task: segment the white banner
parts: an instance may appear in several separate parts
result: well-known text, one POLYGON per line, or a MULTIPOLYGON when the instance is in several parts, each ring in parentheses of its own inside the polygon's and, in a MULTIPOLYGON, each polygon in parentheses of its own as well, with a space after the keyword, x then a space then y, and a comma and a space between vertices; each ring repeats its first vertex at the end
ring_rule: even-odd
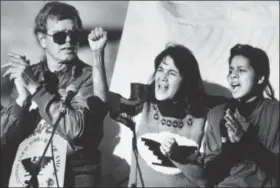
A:
POLYGON ((46 153, 42 160, 40 169, 38 164, 51 135, 52 130, 52 126, 48 124, 45 120, 41 120, 36 128, 31 135, 27 138, 19 145, 12 169, 9 183, 9 187, 26 187, 26 181, 30 181, 30 183, 36 184, 40 187, 63 187, 64 183, 64 179, 66 159, 67 145, 67 141, 58 135, 56 133, 53 138, 53 144, 54 145, 50 144, 46 153), (56 184, 58 180, 59 186, 56 184), (38 169, 35 167, 39 167, 38 169))
MULTIPOLYGON (((231 96, 226 79, 228 72, 228 58, 230 54, 230 48, 239 43, 245 44, 246 43, 261 48, 267 52, 270 60, 270 68, 271 72, 270 79, 272 85, 275 90, 275 97, 279 99, 279 1, 212 1, 208 2, 204 1, 130 1, 125 22, 124 29, 118 52, 111 83, 110 90, 129 98, 130 94, 130 85, 133 81, 147 84, 154 70, 154 60, 158 53, 164 49, 166 44, 170 42, 182 44, 189 48, 194 54, 198 61, 201 74, 207 93, 215 95, 231 96)), ((121 138, 119 144, 115 147, 114 154, 126 160, 129 165, 131 162, 131 145, 132 135, 131 130, 120 124, 120 130, 119 137, 121 138)), ((120 169, 121 164, 117 167, 112 167, 112 169, 120 169)))

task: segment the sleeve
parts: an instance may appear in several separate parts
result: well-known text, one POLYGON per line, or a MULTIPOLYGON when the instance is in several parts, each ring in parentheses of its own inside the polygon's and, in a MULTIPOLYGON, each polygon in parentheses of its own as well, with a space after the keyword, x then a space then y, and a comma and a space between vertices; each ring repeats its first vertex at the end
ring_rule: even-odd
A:
POLYGON ((135 121, 134 123, 133 117, 140 113, 142 111, 143 107, 143 102, 138 99, 132 100, 126 99, 120 95, 116 93, 112 92, 109 92, 109 100, 108 104, 109 104, 110 117, 119 122, 125 125, 131 129, 134 130, 135 126, 135 121))
MULTIPOLYGON (((240 143, 239 143, 242 148, 243 146, 244 154, 246 151, 247 158, 252 160, 259 166, 267 173, 271 176, 278 178, 279 178, 279 151, 278 153, 274 153, 268 150, 256 137, 257 136, 249 135, 250 133, 248 133, 245 139, 244 137, 240 143), (244 147, 245 148, 247 149, 245 151, 244 147)), ((278 143, 279 141, 279 135, 278 137, 278 143)), ((256 133, 251 133, 251 134, 255 134, 256 133)))
POLYGON ((28 132, 28 131, 32 130, 32 122, 34 122, 34 111, 29 112, 28 108, 24 107, 23 108, 17 105, 17 103, 14 103, 14 104, 8 107, 1 110, 1 151, 7 144, 10 148, 12 144, 16 145, 19 144, 22 138, 24 138, 24 133, 28 132))
POLYGON ((257 131, 252 125, 248 130, 243 137, 242 140, 238 143, 243 150, 245 154, 248 159, 252 160, 259 166, 268 174, 273 177, 278 178, 279 183, 279 139, 280 135, 279 130, 280 127, 279 122, 279 103, 275 103, 275 105, 273 105, 268 117, 268 124, 263 126, 269 126, 269 131, 267 135, 269 135, 267 139, 269 143, 265 145, 260 141, 258 137, 257 131))
POLYGON ((212 111, 210 111, 207 116, 205 131, 205 135, 203 139, 203 144, 204 160, 204 164, 206 164, 218 155, 221 151, 221 144, 222 144, 219 132, 217 132, 219 131, 214 129, 213 124, 212 115, 212 111))
POLYGON ((211 111, 208 115, 207 120, 208 124, 206 130, 204 144, 204 156, 205 174, 208 180, 208 186, 212 186, 223 180, 224 178, 228 176, 231 168, 236 164, 240 157, 237 153, 238 147, 234 144, 227 142, 222 144, 222 141, 219 126, 216 119, 215 112, 211 111))
MULTIPOLYGON (((66 113, 58 124, 57 130, 59 134, 71 143, 72 143, 81 138, 84 132, 87 123, 89 118, 89 114, 91 113, 93 108, 97 108, 96 112, 99 114, 93 114, 96 116, 101 116, 103 119, 106 114, 106 108, 105 104, 96 99, 93 95, 93 86, 92 81, 91 74, 92 73, 88 72, 88 76, 83 80, 78 89, 78 93, 72 99, 69 106, 66 106, 66 113)), ((60 111, 64 104, 58 95, 48 92, 45 87, 41 87, 34 95, 32 100, 37 104, 41 117, 45 119, 49 123, 53 125, 59 116, 60 111)))

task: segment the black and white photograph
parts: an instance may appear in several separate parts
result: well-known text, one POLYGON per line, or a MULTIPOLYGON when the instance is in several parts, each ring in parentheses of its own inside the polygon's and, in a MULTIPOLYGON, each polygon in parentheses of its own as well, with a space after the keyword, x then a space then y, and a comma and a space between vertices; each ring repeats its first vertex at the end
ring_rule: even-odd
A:
POLYGON ((1 171, 0 186, 36 188, 43 187, 279 187, 279 141, 280 137, 279 106, 279 1, 1 1, 1 142, 0 165, 1 171))

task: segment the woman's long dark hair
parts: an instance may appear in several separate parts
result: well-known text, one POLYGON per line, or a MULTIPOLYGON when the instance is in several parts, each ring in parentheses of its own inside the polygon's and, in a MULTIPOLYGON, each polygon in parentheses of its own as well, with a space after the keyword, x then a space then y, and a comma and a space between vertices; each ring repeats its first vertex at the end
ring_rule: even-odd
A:
POLYGON ((204 104, 205 93, 203 84, 200 72, 198 63, 195 57, 191 51, 187 48, 181 45, 170 45, 159 54, 157 56, 154 61, 155 65, 155 70, 153 76, 153 80, 149 88, 149 93, 148 100, 151 102, 156 101, 155 96, 155 82, 154 77, 159 66, 162 61, 168 56, 172 58, 176 67, 179 71, 183 79, 179 88, 179 89, 174 97, 173 101, 184 102, 187 112, 195 116, 202 116, 205 111, 204 104))
POLYGON ((229 60, 229 64, 230 64, 234 56, 240 55, 245 57, 249 60, 250 64, 256 73, 257 77, 259 78, 263 75, 264 79, 263 83, 258 86, 257 85, 256 91, 258 92, 257 95, 259 95, 263 96, 264 91, 268 97, 272 99, 275 99, 274 92, 269 80, 270 72, 269 59, 266 53, 266 52, 259 48, 253 47, 247 44, 236 44, 235 46, 231 48, 229 60))

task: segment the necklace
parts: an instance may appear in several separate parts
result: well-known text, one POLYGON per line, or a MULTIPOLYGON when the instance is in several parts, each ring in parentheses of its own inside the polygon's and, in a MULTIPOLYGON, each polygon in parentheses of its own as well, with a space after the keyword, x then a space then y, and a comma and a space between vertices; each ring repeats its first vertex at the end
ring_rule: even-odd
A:
MULTIPOLYGON (((177 128, 182 129, 184 126, 183 120, 181 119, 174 119, 173 121, 169 118, 163 117, 159 111, 159 110, 153 103, 152 108, 153 108, 155 112, 153 116, 154 119, 158 121, 160 121, 161 125, 164 126, 169 126, 167 127, 174 126, 172 127, 177 128)), ((192 117, 188 117, 187 122, 188 126, 192 126, 193 122, 192 117)))

